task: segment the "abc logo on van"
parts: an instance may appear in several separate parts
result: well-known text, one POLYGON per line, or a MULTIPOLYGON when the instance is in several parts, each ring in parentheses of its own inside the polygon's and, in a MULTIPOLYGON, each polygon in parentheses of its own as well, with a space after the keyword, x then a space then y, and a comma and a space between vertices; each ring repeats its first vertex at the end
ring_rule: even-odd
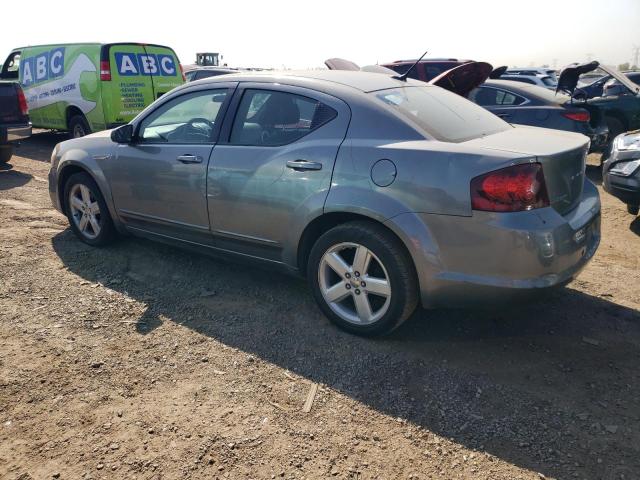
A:
POLYGON ((118 73, 122 76, 135 76, 139 75, 156 76, 176 76, 176 66, 172 55, 131 53, 121 52, 115 52, 115 59, 117 66, 118 73))
POLYGON ((29 57, 21 60, 20 64, 22 84, 25 86, 29 86, 33 84, 64 76, 64 58, 65 50, 63 46, 34 56, 29 57))

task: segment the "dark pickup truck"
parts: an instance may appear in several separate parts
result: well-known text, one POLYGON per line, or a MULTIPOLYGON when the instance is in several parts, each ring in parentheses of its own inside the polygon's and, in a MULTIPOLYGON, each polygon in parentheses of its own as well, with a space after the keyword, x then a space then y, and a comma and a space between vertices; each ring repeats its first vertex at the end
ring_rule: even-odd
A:
POLYGON ((27 102, 22 89, 19 83, 10 81, 6 82, 0 82, 0 164, 8 162, 13 155, 14 145, 13 143, 29 137, 32 131, 32 126, 29 118, 27 102))

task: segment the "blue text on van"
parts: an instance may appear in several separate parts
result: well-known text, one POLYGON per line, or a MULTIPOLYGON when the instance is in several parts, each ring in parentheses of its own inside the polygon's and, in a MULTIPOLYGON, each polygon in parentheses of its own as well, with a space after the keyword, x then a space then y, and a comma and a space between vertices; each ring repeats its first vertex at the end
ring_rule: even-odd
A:
POLYGON ((59 47, 46 52, 41 53, 37 55, 21 59, 20 62, 20 73, 21 83, 25 86, 29 86, 34 84, 61 77, 64 75, 64 67, 65 47, 59 47))
POLYGON ((171 55, 139 53, 117 52, 114 54, 118 72, 122 76, 135 76, 139 75, 156 76, 175 76, 176 72, 176 67, 174 59, 171 55))

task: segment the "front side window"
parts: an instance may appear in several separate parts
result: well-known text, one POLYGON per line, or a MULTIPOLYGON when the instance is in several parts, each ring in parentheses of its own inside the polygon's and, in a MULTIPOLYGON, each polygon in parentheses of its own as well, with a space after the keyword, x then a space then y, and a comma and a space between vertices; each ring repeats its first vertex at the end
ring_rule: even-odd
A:
POLYGON ((333 119, 338 114, 335 110, 314 99, 286 92, 255 89, 247 89, 244 93, 236 114, 231 133, 230 143, 236 145, 263 146, 275 146, 289 144, 299 139, 333 119))
POLYGON ((147 143, 194 144, 212 143, 215 139, 213 137, 216 122, 222 105, 227 95, 227 89, 217 89, 195 92, 178 97, 166 103, 142 121, 138 135, 140 142, 147 143))
POLYGON ((499 118, 483 108, 456 94, 437 87, 424 86, 426 87, 403 87, 372 92, 375 97, 397 111, 400 115, 417 124, 437 140, 451 142, 460 142, 508 130, 511 126, 499 118))

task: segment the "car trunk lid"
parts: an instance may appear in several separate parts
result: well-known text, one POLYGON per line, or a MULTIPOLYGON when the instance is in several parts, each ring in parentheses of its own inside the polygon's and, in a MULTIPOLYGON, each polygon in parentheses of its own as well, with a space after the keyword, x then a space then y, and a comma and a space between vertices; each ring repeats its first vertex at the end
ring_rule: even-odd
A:
POLYGON ((505 151, 518 153, 542 164, 546 184, 550 202, 552 207, 561 214, 565 214, 573 209, 579 202, 582 194, 585 177, 586 159, 589 143, 587 137, 573 133, 526 126, 519 126, 509 130, 469 141, 467 144, 491 150, 505 151))
POLYGON ((485 62, 469 62, 446 71, 434 78, 429 83, 453 92, 466 98, 472 90, 484 83, 493 71, 493 67, 489 64, 485 62))

